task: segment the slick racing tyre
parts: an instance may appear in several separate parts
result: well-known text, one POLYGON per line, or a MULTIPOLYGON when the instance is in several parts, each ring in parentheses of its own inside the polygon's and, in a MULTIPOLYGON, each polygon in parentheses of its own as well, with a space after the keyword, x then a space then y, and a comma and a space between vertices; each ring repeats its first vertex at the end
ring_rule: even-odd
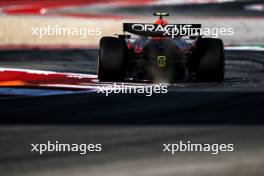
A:
POLYGON ((198 39, 194 53, 193 52, 196 62, 197 60, 196 79, 197 81, 208 82, 222 82, 224 79, 225 70, 224 63, 225 65, 224 53, 224 49, 222 40, 218 39, 210 38, 200 38, 202 39, 198 39))
POLYGON ((126 52, 125 41, 121 39, 113 37, 103 37, 100 41, 100 47, 98 61, 98 79, 101 81, 124 81, 125 79, 126 64, 125 60, 126 52))

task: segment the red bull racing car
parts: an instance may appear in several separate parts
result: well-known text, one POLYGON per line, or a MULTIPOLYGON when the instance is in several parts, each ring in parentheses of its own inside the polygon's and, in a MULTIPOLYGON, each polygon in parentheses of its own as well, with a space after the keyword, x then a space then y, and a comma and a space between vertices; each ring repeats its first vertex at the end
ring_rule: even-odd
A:
POLYGON ((149 80, 153 81, 174 82, 187 80, 192 81, 215 82, 221 82, 224 78, 224 49, 222 40, 214 38, 204 38, 200 35, 199 30, 202 26, 199 24, 168 24, 164 17, 170 15, 167 13, 154 13, 154 15, 160 17, 153 23, 124 23, 123 28, 124 34, 113 37, 102 37, 100 41, 100 46, 98 60, 98 79, 101 81, 126 81, 130 80, 137 81, 149 80))

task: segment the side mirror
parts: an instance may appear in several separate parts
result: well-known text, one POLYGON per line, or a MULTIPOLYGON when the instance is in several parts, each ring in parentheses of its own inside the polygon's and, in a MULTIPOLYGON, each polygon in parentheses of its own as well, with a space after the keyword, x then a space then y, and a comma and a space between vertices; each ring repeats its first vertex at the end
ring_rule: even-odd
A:
POLYGON ((113 34, 119 37, 117 38, 123 39, 127 39, 131 38, 131 35, 127 35, 117 34, 113 34))

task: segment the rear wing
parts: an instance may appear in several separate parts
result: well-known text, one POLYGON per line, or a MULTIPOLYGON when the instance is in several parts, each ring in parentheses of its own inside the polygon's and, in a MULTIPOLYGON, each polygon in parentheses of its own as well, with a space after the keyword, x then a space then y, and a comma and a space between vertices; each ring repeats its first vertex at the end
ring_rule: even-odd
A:
POLYGON ((142 36, 155 37, 170 37, 175 38, 173 37, 190 36, 199 36, 200 34, 201 24, 172 24, 162 25, 147 23, 123 23, 123 32, 127 32, 138 35, 142 36))

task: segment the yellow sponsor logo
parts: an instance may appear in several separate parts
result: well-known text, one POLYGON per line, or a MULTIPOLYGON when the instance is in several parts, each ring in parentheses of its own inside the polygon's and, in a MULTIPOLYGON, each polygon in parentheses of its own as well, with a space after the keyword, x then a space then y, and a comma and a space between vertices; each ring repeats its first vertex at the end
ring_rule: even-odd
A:
POLYGON ((160 67, 165 67, 166 65, 166 57, 164 56, 158 56, 157 59, 157 66, 160 67))

